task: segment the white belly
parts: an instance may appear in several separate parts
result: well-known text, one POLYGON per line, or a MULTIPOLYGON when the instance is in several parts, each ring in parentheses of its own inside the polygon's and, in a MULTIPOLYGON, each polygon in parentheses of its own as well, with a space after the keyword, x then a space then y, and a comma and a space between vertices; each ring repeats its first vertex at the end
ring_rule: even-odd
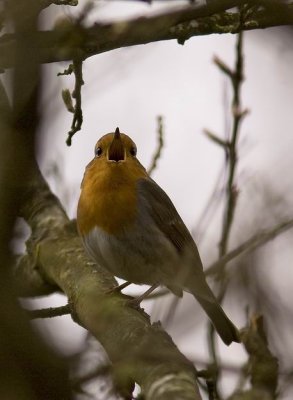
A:
POLYGON ((96 226, 87 236, 83 238, 86 247, 91 256, 103 267, 111 272, 116 276, 131 282, 139 284, 147 284, 151 285, 156 283, 171 284, 176 282, 176 272, 180 266, 180 257, 176 249, 170 241, 164 237, 163 233, 154 227, 141 226, 137 223, 132 228, 127 230, 127 233, 123 232, 116 236, 106 233, 96 226))

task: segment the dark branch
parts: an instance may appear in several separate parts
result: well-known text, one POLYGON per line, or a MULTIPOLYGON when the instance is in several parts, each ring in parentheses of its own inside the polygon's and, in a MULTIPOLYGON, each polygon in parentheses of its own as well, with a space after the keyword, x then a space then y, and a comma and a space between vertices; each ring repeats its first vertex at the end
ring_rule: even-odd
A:
POLYGON ((226 159, 228 170, 228 178, 226 186, 226 205, 223 223, 221 238, 219 245, 220 258, 226 254, 235 211, 238 191, 235 182, 235 176, 238 159, 237 148, 238 137, 240 133, 240 124, 242 117, 240 95, 241 86, 243 81, 243 60, 242 47, 243 35, 241 31, 238 36, 236 47, 236 61, 235 70, 227 72, 223 67, 224 63, 220 62, 218 58, 216 59, 216 63, 220 68, 223 71, 229 76, 233 89, 232 111, 233 119, 233 124, 231 138, 229 138, 228 146, 225 149, 226 159))
POLYGON ((233 260, 237 257, 251 252, 264 245, 286 231, 293 228, 293 219, 291 219, 280 223, 273 227, 273 228, 261 231, 251 237, 236 248, 228 253, 222 257, 217 261, 208 267, 206 271, 205 270, 206 275, 211 275, 218 274, 221 269, 229 262, 233 260))
POLYGON ((78 4, 78 0, 41 0, 40 3, 40 7, 43 9, 50 6, 51 5, 62 5, 73 6, 77 6, 78 4))
POLYGON ((66 363, 45 342, 31 326, 24 312, 20 308, 17 300, 10 267, 12 266, 11 246, 14 224, 23 201, 22 194, 25 187, 30 178, 36 144, 36 138, 38 130, 41 78, 41 74, 39 62, 39 52, 34 40, 37 35, 33 33, 37 31, 38 22, 36 2, 31 0, 11 0, 1 3, 1 9, 5 10, 6 21, 10 29, 14 29, 16 39, 12 44, 12 50, 14 54, 14 69, 11 75, 10 96, 12 100, 11 108, 3 89, 0 84, 0 143, 3 150, 0 160, 0 250, 1 257, 0 266, 0 278, 1 282, 0 303, 1 326, 0 333, 0 384, 1 398, 6 399, 16 398, 20 400, 30 399, 41 400, 44 396, 53 400, 70 398, 66 363), (27 35, 33 35, 33 40, 29 40, 27 35))
POLYGON ((158 143, 157 148, 153 156, 153 158, 150 166, 148 170, 148 174, 151 175, 157 166, 157 163, 159 159, 160 158, 164 143, 163 138, 164 134, 163 123, 163 118, 164 117, 160 116, 157 118, 158 124, 157 133, 158 139, 158 143))
POLYGON ((75 100, 75 103, 73 111, 73 118, 72 122, 71 129, 68 133, 68 137, 66 142, 69 147, 71 144, 72 138, 76 132, 80 130, 82 125, 83 117, 81 105, 81 88, 84 83, 83 79, 82 68, 82 60, 73 60, 73 70, 75 77, 75 87, 72 96, 75 100))
POLYGON ((30 319, 47 318, 51 318, 59 316, 67 315, 71 313, 71 308, 69 304, 67 304, 67 305, 54 308, 50 308, 33 310, 25 310, 27 314, 30 319))
MULTIPOLYGON (((220 70, 229 77, 233 90, 233 98, 231 107, 233 122, 232 133, 227 133, 227 140, 222 140, 211 134, 208 135, 210 139, 222 147, 225 153, 225 157, 226 167, 228 171, 228 175, 225 189, 226 193, 222 231, 219 246, 219 258, 223 257, 227 252, 228 243, 234 216, 237 198, 237 192, 235 184, 235 178, 237 162, 237 141, 240 131, 240 122, 243 114, 239 111, 241 107, 240 92, 241 86, 243 79, 243 61, 242 46, 243 34, 241 31, 238 35, 236 45, 236 62, 233 70, 226 66, 226 64, 217 57, 214 58, 214 61, 220 70)), ((217 351, 215 341, 215 330, 212 324, 209 324, 209 332, 208 330, 210 352, 212 356, 216 372, 214 378, 214 387, 216 398, 221 399, 218 389, 219 372, 217 351)), ((218 300, 222 301, 226 290, 227 282, 223 273, 225 266, 223 266, 218 275, 220 282, 219 287, 218 300)))
POLYGON ((230 400, 249 399, 263 399, 272 400, 276 399, 276 394, 278 382, 278 372, 279 370, 278 361, 269 348, 262 316, 257 315, 252 318, 251 319, 249 327, 241 331, 241 338, 249 357, 249 365, 251 388, 247 390, 237 391, 231 395, 230 400))
MULTIPOLYGON (((247 4, 255 4, 255 2, 239 0, 216 0, 206 5, 193 5, 167 11, 146 17, 142 17, 110 23, 97 23, 88 28, 78 27, 73 23, 63 29, 56 29, 52 31, 39 32, 34 39, 40 53, 40 63, 47 63, 73 60, 82 55, 82 59, 118 48, 165 40, 177 39, 181 43, 194 36, 206 35, 216 33, 237 33, 242 30, 261 29, 276 26, 293 24, 293 6, 277 2, 268 2, 266 7, 259 8, 253 12, 246 12, 243 18, 239 12, 226 12, 231 8, 247 4)), ((13 34, 4 34, 0 40, 0 68, 9 68, 14 65, 14 47, 15 38, 13 34)))

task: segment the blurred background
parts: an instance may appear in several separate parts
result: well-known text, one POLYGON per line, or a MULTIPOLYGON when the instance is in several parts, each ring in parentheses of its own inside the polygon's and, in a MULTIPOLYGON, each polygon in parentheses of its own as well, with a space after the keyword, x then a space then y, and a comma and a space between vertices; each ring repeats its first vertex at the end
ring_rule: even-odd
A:
MULTIPOLYGON (((82 89, 83 127, 74 137, 72 147, 67 147, 65 143, 72 117, 63 104, 60 91, 67 88, 72 91, 74 86, 73 76, 56 76, 68 67, 67 63, 44 65, 44 81, 42 141, 39 145, 39 163, 55 194, 60 198, 70 217, 75 218, 80 184, 86 164, 93 158, 95 142, 104 134, 113 131, 117 126, 137 143, 138 157, 146 168, 150 166, 158 141, 158 116, 162 116, 164 145, 157 166, 152 176, 171 198, 187 226, 193 234, 205 267, 209 267, 218 257, 225 202, 225 151, 204 134, 205 128, 224 139, 230 136, 233 117, 231 110, 232 90, 230 81, 212 61, 215 55, 234 69, 236 36, 228 34, 195 37, 180 45, 174 40, 121 49, 92 57, 84 62, 83 74, 85 84, 82 89)), ((244 81, 241 94, 242 107, 250 110, 241 123, 238 144, 238 160, 235 182, 238 195, 228 250, 232 250, 260 230, 272 227, 293 216, 292 158, 293 138, 293 85, 292 72, 293 58, 292 41, 293 31, 289 28, 276 28, 268 30, 245 32, 243 37, 244 69, 244 81)), ((264 314, 270 348, 280 363, 280 391, 278 399, 292 399, 293 348, 291 338, 293 326, 292 295, 293 274, 291 265, 293 260, 292 233, 288 231, 259 249, 228 264, 227 271, 229 282, 222 306, 239 329, 247 324, 248 316, 258 313, 264 314)), ((201 369, 211 362, 207 318, 192 296, 187 294, 178 303, 170 293, 155 300, 147 300, 142 305, 155 321, 160 320, 182 352, 201 369)), ((35 324, 58 349, 70 358, 85 350, 82 356, 84 368, 90 368, 105 356, 99 346, 88 338, 87 333, 67 316, 46 320, 38 320, 35 324)), ((150 5, 137 1, 94 2, 86 22, 120 19, 146 14, 167 6, 164 1, 150 5)), ((240 345, 236 344, 226 347, 216 338, 216 345, 223 368, 220 387, 225 399, 240 383, 240 371, 247 359, 240 345)), ((83 8, 58 7, 46 8, 42 17, 43 29, 51 29, 59 18, 74 18, 83 8)), ((65 304, 67 299, 59 294, 29 301, 31 307, 38 308, 65 304)), ((145 288, 132 286, 124 292, 134 295, 142 292, 145 288)), ((97 381, 86 388, 90 394, 97 390, 97 381)), ((107 386, 101 389, 101 399, 108 398, 107 386)), ((211 278, 210 283, 217 294, 217 285, 211 278)))

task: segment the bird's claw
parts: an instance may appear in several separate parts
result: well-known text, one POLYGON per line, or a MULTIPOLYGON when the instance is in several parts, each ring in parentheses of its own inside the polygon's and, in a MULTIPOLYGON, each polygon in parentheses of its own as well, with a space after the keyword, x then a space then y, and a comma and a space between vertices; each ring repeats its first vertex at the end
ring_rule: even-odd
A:
POLYGON ((122 283, 124 284, 118 285, 106 291, 106 294, 110 294, 123 292, 122 291, 123 289, 127 287, 132 283, 127 281, 126 282, 122 283))

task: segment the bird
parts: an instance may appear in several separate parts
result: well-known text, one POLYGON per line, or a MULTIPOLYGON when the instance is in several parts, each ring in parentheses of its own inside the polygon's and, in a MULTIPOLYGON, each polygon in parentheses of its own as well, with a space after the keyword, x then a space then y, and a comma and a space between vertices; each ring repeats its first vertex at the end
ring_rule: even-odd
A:
POLYGON ((196 245, 191 235, 167 194, 149 175, 137 158, 137 147, 131 138, 118 129, 101 137, 96 144, 94 158, 86 167, 81 186, 81 191, 77 209, 77 226, 85 248, 89 255, 101 266, 128 283, 151 285, 146 295, 160 285, 165 286, 177 296, 182 296, 183 291, 191 293, 204 309, 225 345, 240 341, 238 330, 225 313, 206 281, 202 262, 196 245))

